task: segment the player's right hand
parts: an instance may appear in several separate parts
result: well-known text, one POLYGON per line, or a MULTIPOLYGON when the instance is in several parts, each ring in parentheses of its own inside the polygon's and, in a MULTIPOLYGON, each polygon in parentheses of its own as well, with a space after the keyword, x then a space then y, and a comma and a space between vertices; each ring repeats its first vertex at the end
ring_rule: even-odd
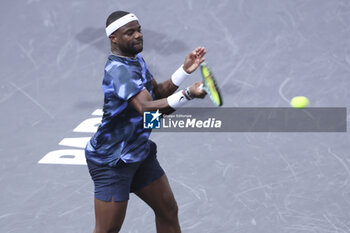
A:
POLYGON ((203 61, 205 61, 204 55, 206 54, 206 49, 203 47, 198 47, 186 56, 183 66, 184 71, 189 74, 195 71, 200 65, 203 61))
POLYGON ((192 84, 189 88, 190 94, 191 92, 192 97, 196 98, 200 98, 203 99, 207 93, 200 87, 203 85, 203 82, 196 82, 192 84))

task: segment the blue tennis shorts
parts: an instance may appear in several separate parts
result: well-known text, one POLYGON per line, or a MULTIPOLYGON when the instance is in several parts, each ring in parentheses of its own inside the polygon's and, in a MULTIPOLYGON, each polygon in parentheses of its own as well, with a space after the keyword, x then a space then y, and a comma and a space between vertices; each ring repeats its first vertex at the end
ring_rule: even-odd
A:
POLYGON ((88 169, 94 183, 95 194, 95 198, 107 202, 111 201, 112 197, 114 201, 125 201, 129 199, 129 194, 140 190, 152 182, 160 178, 164 174, 164 170, 161 167, 157 159, 156 150, 156 144, 151 141, 151 147, 150 152, 146 159, 140 162, 134 163, 125 163, 120 159, 115 167, 103 166, 99 166, 91 162, 87 161, 88 169))

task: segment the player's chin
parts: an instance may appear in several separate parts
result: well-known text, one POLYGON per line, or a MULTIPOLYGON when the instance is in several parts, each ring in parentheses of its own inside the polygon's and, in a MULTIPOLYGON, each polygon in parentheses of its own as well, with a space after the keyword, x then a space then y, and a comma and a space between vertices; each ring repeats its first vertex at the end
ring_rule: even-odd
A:
POLYGON ((137 53, 139 53, 143 51, 143 43, 141 42, 139 43, 137 43, 133 45, 133 50, 137 53))

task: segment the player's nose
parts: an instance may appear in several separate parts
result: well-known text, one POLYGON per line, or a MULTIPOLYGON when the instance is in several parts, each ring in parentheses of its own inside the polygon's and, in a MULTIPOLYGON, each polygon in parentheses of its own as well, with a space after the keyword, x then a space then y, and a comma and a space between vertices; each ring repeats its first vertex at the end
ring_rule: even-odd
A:
POLYGON ((138 39, 142 39, 143 38, 143 34, 140 32, 136 32, 135 34, 135 38, 138 39))

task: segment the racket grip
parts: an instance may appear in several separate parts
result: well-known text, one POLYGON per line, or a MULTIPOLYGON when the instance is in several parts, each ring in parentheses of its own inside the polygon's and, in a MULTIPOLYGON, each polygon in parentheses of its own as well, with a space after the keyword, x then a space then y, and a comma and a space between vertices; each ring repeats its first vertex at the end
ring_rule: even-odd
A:
POLYGON ((199 87, 200 90, 207 92, 204 87, 204 86, 203 82, 199 87))

